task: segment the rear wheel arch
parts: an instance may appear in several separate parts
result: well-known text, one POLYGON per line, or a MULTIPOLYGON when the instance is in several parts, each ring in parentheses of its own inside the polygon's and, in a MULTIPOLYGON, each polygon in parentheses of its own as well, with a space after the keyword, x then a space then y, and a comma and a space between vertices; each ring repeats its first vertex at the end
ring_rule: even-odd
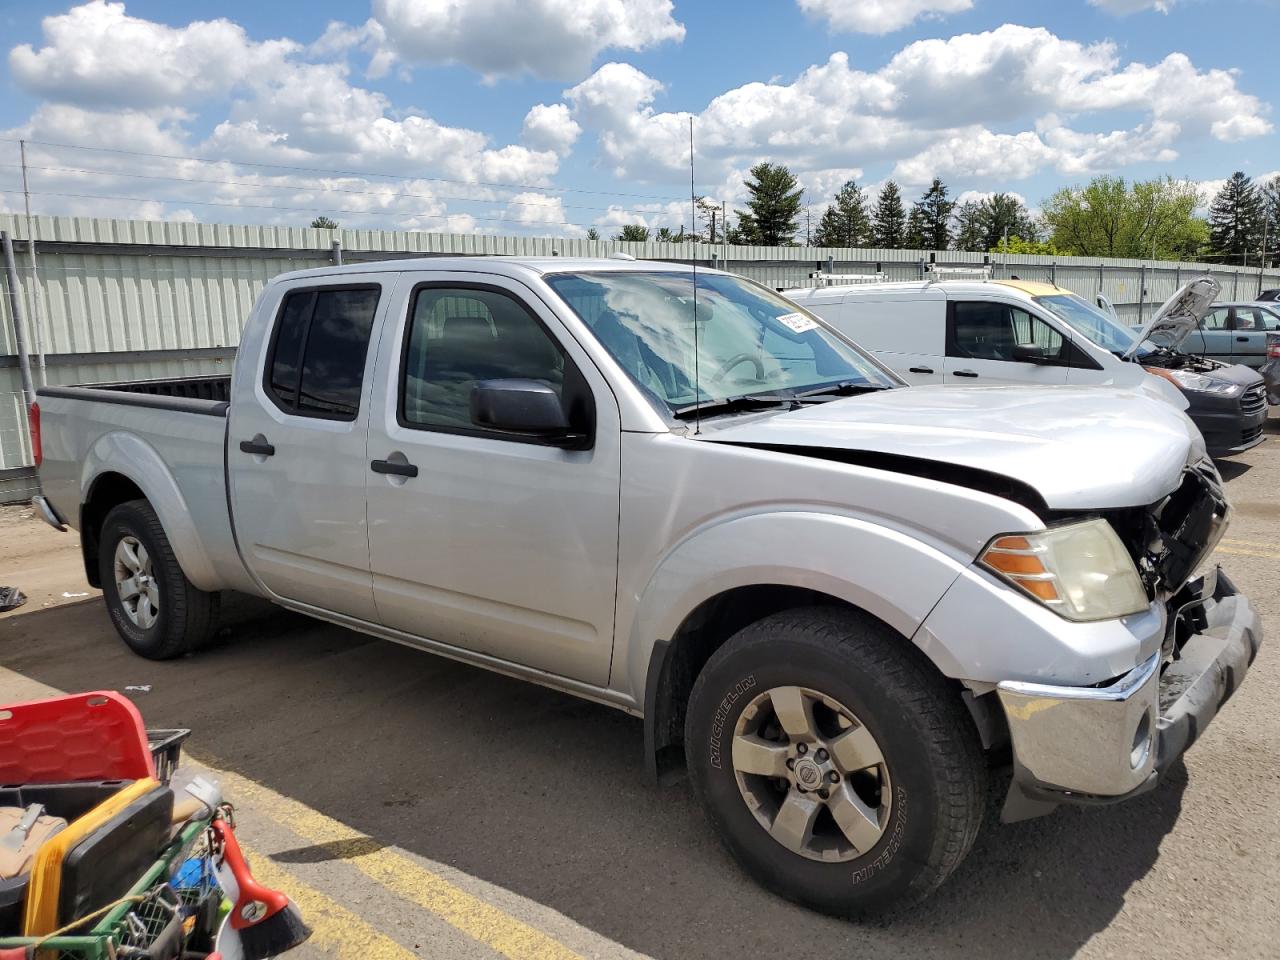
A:
POLYGON ((962 699, 964 687, 958 682, 947 678, 910 639, 878 617, 850 601, 820 591, 783 584, 758 584, 728 589, 699 603, 682 621, 669 640, 655 642, 649 663, 645 686, 644 714, 645 758, 652 776, 660 777, 664 771, 683 766, 683 746, 687 705, 697 678, 715 652, 742 629, 776 613, 804 608, 825 607, 847 611, 871 621, 893 633, 927 668, 937 674, 954 693, 957 702, 962 699))
POLYGON ((133 480, 119 472, 109 471, 101 474, 93 480, 80 507, 80 531, 82 556, 88 581, 93 587, 102 588, 99 572, 99 552, 101 529, 108 513, 117 505, 136 500, 147 500, 146 494, 133 480))

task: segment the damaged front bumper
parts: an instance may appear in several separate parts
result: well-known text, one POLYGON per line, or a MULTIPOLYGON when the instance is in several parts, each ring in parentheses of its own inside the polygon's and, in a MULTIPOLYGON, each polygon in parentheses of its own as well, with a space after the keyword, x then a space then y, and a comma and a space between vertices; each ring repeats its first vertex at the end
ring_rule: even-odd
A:
POLYGON ((1219 569, 1188 583, 1172 601, 1173 618, 1165 647, 1109 685, 1100 687, 1053 686, 1017 681, 999 682, 996 690, 1008 722, 1014 761, 1014 776, 1003 819, 1018 820, 1046 813, 1059 803, 1111 803, 1145 792, 1194 741, 1239 686, 1254 659, 1262 639, 1261 620, 1251 604, 1219 569))

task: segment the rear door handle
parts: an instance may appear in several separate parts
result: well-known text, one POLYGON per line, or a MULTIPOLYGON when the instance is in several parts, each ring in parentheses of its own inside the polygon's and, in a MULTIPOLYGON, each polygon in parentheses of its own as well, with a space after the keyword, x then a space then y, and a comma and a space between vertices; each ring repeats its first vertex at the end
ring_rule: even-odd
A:
POLYGON ((1246 336, 1238 336, 1235 338, 1237 342, 1248 343, 1250 339, 1246 336))
POLYGON ((267 457, 274 456, 275 452, 274 446, 268 442, 260 434, 252 440, 240 441, 239 446, 240 452, 267 457))
POLYGON ((375 473, 413 478, 418 476, 418 467, 410 463, 404 463, 386 460, 372 460, 369 467, 375 473))
POLYGON ((933 374, 934 370, 929 367, 909 367, 909 372, 920 374, 933 374))
POLYGON ((979 374, 970 370, 959 370, 957 371, 952 371, 954 376, 970 378, 978 378, 979 374))

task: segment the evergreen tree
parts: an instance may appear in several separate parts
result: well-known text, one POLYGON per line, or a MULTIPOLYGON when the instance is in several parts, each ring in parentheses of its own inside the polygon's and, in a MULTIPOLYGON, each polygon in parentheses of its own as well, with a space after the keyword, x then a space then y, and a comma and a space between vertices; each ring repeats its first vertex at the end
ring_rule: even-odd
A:
POLYGON ((595 241, 600 239, 600 234, 596 227, 592 226, 587 230, 585 239, 595 241))
POLYGON ((338 229, 339 223, 326 216, 320 215, 313 219, 310 225, 311 228, 318 229, 338 229))
POLYGON ((1280 257, 1280 174, 1277 174, 1259 187, 1262 198, 1265 221, 1265 245, 1268 266, 1275 264, 1280 257))
POLYGON ((908 245, 915 248, 939 251, 948 249, 951 241, 950 223, 956 203, 948 199, 948 189, 939 178, 934 178, 930 187, 912 207, 908 225, 908 245))
POLYGON ((769 246, 792 245, 797 232, 802 192, 795 177, 785 165, 761 162, 751 168, 750 176, 745 185, 750 197, 747 204, 748 209, 735 211, 738 218, 737 231, 746 243, 769 246))
POLYGON ((1210 243, 1214 251, 1234 261, 1247 262, 1247 257, 1260 249, 1264 215, 1262 198, 1250 178, 1238 170, 1225 183, 1214 199, 1209 209, 1210 243))
POLYGON ((1010 194, 997 193, 983 201, 981 217, 984 246, 980 249, 989 251, 1000 250, 1005 237, 1016 238, 1033 242, 1038 240, 1040 231, 1035 221, 1020 199, 1010 194))
POLYGON ((902 248, 906 240, 907 222, 899 188, 891 179, 880 190, 872 217, 872 244, 876 247, 889 249, 902 248))
POLYGON ((971 252, 985 251, 987 248, 985 244, 984 211, 982 202, 971 200, 957 204, 953 211, 954 225, 953 242, 955 250, 971 252))
POLYGON ((627 224, 622 226, 621 231, 613 238, 618 241, 647 242, 650 238, 650 233, 649 228, 641 224, 627 224))
POLYGON ((913 204, 907 218, 905 246, 912 249, 922 249, 926 248, 924 217, 918 204, 913 204))
POLYGON ((871 230, 870 220, 867 214, 865 196, 853 180, 849 180, 841 187, 830 206, 824 212, 813 238, 814 245, 821 247, 855 247, 863 245, 869 241, 871 230))

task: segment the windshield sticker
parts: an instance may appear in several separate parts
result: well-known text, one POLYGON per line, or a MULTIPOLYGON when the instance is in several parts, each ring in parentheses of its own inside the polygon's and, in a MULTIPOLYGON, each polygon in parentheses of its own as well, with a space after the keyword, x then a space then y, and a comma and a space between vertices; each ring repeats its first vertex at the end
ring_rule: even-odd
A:
POLYGON ((818 324, 813 320, 800 313, 789 313, 776 318, 777 321, 783 324, 796 333, 804 333, 818 328, 818 324))

